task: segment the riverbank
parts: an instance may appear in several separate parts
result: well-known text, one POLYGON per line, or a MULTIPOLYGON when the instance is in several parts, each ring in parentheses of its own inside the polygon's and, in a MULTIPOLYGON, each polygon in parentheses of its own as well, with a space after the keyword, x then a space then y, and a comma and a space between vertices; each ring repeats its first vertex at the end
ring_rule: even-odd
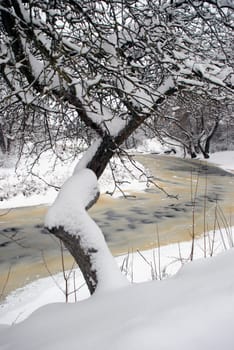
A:
MULTIPOLYGON (((64 159, 57 159, 55 154, 50 150, 43 153, 38 160, 21 157, 20 162, 14 157, 7 158, 3 160, 0 169, 0 210, 21 207, 41 205, 49 205, 54 201, 58 193, 59 189, 69 176, 71 176, 78 161, 82 156, 81 154, 74 160, 68 150, 64 159)), ((121 160, 117 157, 114 157, 99 180, 100 193, 111 193, 114 197, 121 195, 121 191, 136 190, 140 191, 145 189, 147 180, 146 176, 147 172, 140 163, 126 158, 121 160)))
MULTIPOLYGON (((234 191, 233 176, 219 168, 205 165, 201 162, 162 155, 142 154, 133 158, 151 172, 151 180, 155 181, 162 190, 152 185, 143 191, 127 191, 131 195, 128 199, 121 197, 114 198, 107 194, 101 195, 97 203, 90 211, 90 215, 100 226, 110 249, 114 256, 136 251, 150 249, 159 245, 162 246, 191 240, 191 237, 201 237, 205 231, 210 230, 215 226, 219 227, 230 226, 230 213, 234 212, 233 201, 234 191), (191 189, 193 193, 196 187, 196 198, 194 204, 191 198, 191 189)), ((8 214, 1 217, 2 237, 0 235, 0 282, 4 284, 10 267, 11 269, 10 277, 4 291, 4 295, 34 278, 47 276, 48 272, 43 259, 57 261, 49 266, 50 273, 54 274, 61 270, 61 255, 59 243, 54 237, 43 230, 43 222, 48 206, 42 205, 12 209, 8 214)), ((67 253, 64 258, 68 259, 67 253)))
MULTIPOLYGON (((164 278, 168 275, 174 274, 181 266, 184 260, 188 259, 191 252, 191 242, 181 243, 179 247, 178 244, 166 246, 159 249, 153 249, 139 253, 131 254, 131 258, 124 256, 117 258, 119 265, 127 270, 129 279, 138 282, 150 279, 154 277, 164 278), (142 267, 137 263, 141 260, 142 267), (162 259, 166 259, 164 263, 162 259), (127 266, 125 261, 128 261, 127 266), (173 269, 169 269, 173 266, 173 269)), ((64 301, 64 293, 60 291, 64 288, 64 278, 62 274, 56 276, 62 283, 63 287, 59 288, 55 282, 53 277, 36 281, 36 286, 32 284, 9 295, 4 304, 1 305, 0 316, 0 323, 5 323, 6 319, 10 324, 16 320, 22 320, 19 316, 21 313, 24 318, 27 314, 27 309, 31 312, 39 306, 52 301, 60 301, 64 301), (43 297, 41 301, 34 294, 33 299, 33 308, 28 301, 30 298, 30 286, 37 291, 41 289, 43 297), (56 293, 49 291, 48 283, 49 279, 59 291, 58 299, 55 298, 56 293), (48 296, 53 296, 51 301, 48 296), (24 307, 24 312, 20 309, 24 307)), ((207 235, 207 240, 204 241, 204 237, 196 241, 197 248, 194 254, 194 258, 198 258, 204 256, 204 243, 206 246, 207 252, 207 256, 211 255, 211 251, 209 251, 212 246, 212 255, 226 249, 231 242, 227 241, 224 247, 222 240, 226 234, 226 230, 222 233, 218 230, 207 235), (213 245, 213 241, 212 237, 215 237, 215 245, 213 245)), ((234 170, 234 151, 211 156, 211 160, 219 163, 218 165, 230 171, 234 170)), ((87 292, 82 291, 78 298, 87 297, 87 292)), ((83 282, 78 277, 76 280, 77 285, 81 286, 83 282)), ((7 279, 7 274, 1 281, 3 287, 7 279)), ((48 271, 44 265, 47 274, 57 272, 52 269, 48 271)), ((229 231, 233 237, 233 228, 229 227, 229 231)), ((72 279, 71 285, 75 282, 72 279)))
MULTIPOLYGON (((81 154, 74 160, 68 150, 63 159, 57 159, 55 154, 50 151, 44 152, 38 160, 31 158, 22 156, 19 163, 17 158, 13 157, 7 158, 1 160, 0 175, 0 210, 8 210, 12 208, 41 205, 49 205, 54 201, 58 193, 59 188, 72 173, 75 166, 82 155, 81 154)), ((112 165, 107 167, 103 175, 99 180, 99 185, 101 193, 109 193, 116 197, 122 195, 122 191, 126 193, 133 190, 138 191, 146 190, 147 184, 147 178, 144 174, 149 175, 146 169, 139 162, 126 158, 122 161, 117 157, 112 160, 112 165), (115 177, 113 179, 113 168, 115 177)), ((224 151, 211 154, 210 159, 205 161, 215 164, 230 172, 234 172, 234 151, 224 151)), ((131 150, 131 154, 164 154, 165 148, 155 139, 146 141, 136 149, 131 150)), ((171 157, 180 157, 181 153, 179 148, 176 155, 172 154, 171 157)))
MULTIPOLYGON (((186 263, 203 258, 207 259, 226 251, 233 247, 234 231, 234 227, 228 227, 228 235, 226 229, 207 232, 204 237, 197 239, 193 242, 189 241, 178 244, 172 244, 144 251, 130 252, 127 254, 115 257, 117 263, 130 282, 139 283, 155 280, 162 280, 167 279, 176 274, 186 263), (193 249, 193 257, 190 256, 193 249)), ((72 259, 69 257, 65 259, 66 265, 66 272, 55 273, 59 263, 61 267, 61 261, 55 260, 47 261, 45 265, 41 267, 47 272, 47 277, 37 279, 23 287, 11 292, 4 301, 0 305, 0 324, 13 324, 21 322, 25 319, 33 312, 40 307, 52 303, 62 303, 66 301, 66 295, 69 303, 83 300, 89 297, 89 293, 83 279, 80 270, 72 267, 72 259)))

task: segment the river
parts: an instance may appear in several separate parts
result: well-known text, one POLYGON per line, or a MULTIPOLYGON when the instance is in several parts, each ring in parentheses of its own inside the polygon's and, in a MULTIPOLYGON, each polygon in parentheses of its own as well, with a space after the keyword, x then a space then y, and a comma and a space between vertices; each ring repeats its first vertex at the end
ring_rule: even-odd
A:
MULTIPOLYGON (((139 155, 135 158, 150 170, 152 180, 170 196, 152 184, 143 192, 130 192, 131 197, 114 199, 106 194, 101 196, 97 204, 90 210, 90 214, 99 225, 113 254, 116 255, 139 249, 148 249, 158 245, 163 245, 182 241, 190 240, 192 235, 200 236, 205 232, 214 228, 215 217, 221 227, 227 225, 234 211, 233 197, 234 193, 234 175, 203 161, 193 160, 185 160, 175 157, 155 155, 139 155)), ((5 289, 5 293, 16 288, 37 277, 48 275, 48 268, 51 273, 61 270, 61 248, 59 242, 43 229, 43 218, 47 210, 46 206, 31 207, 12 209, 7 215, 1 215, 5 211, 0 211, 0 223, 1 227, 0 244, 0 286, 4 286, 8 273, 10 277, 5 289)), ((65 252, 66 267, 68 267, 73 263, 71 257, 65 252)))

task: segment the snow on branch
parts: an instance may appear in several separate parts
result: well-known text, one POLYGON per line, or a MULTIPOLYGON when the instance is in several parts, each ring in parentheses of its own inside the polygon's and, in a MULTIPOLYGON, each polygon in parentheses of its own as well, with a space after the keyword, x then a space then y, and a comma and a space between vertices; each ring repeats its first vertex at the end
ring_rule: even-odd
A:
POLYGON ((97 281, 97 291, 104 292, 111 289, 115 289, 124 286, 128 284, 127 280, 121 273, 114 259, 107 246, 103 235, 100 229, 86 211, 86 208, 91 206, 91 203, 95 202, 99 194, 97 180, 96 176, 92 170, 86 168, 75 172, 63 185, 53 205, 49 209, 45 219, 45 226, 52 232, 54 228, 58 230, 62 228, 68 240, 70 235, 72 241, 78 241, 87 259, 90 259, 91 268, 95 273, 97 281))
POLYGON ((190 69, 193 72, 202 78, 208 81, 212 84, 222 87, 233 93, 233 89, 228 87, 227 83, 225 81, 229 75, 232 82, 234 74, 234 71, 230 69, 224 68, 223 72, 221 68, 209 63, 201 62, 199 63, 193 60, 188 59, 184 62, 186 66, 186 67, 190 69))

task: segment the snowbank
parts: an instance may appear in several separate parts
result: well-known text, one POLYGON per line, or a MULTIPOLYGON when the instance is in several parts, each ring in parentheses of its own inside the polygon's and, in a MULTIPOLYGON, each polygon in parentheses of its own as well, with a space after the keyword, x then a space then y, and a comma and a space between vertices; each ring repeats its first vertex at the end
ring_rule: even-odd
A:
POLYGON ((227 171, 229 171, 233 172, 234 170, 234 151, 224 151, 222 152, 217 152, 210 155, 209 162, 211 162, 217 165, 227 171))
POLYGON ((233 332, 234 316, 234 300, 233 296, 234 284, 233 268, 234 260, 234 250, 232 249, 214 258, 196 261, 183 267, 177 275, 167 280, 133 285, 112 292, 96 295, 84 301, 74 304, 53 304, 40 308, 26 320, 14 326, 0 328, 0 348, 11 350, 19 349, 26 350, 52 349, 61 350, 67 349, 74 350, 78 348, 88 350, 100 349, 105 350, 120 350, 125 349, 140 350, 144 349, 177 350, 205 350, 209 349, 216 350, 232 350, 234 346, 233 332))
MULTIPOLYGON (((89 293, 84 281, 83 277, 79 269, 68 271, 65 273, 71 277, 68 280, 68 288, 66 291, 66 283, 62 272, 55 275, 39 279, 29 284, 10 293, 0 307, 0 324, 9 324, 9 325, 23 321, 37 309, 41 306, 56 302, 65 302, 67 293, 69 302, 79 301, 89 297, 89 293), (76 282, 77 293, 74 293, 74 279, 76 282)), ((119 256, 115 258, 116 262, 124 275, 126 275, 130 282, 139 283, 150 281, 157 279, 161 280, 174 276, 181 268, 185 264, 190 262, 190 256, 192 243, 188 241, 177 244, 173 244, 145 251, 140 251, 126 255, 119 256)), ((221 253, 227 248, 233 247, 234 237, 234 226, 228 230, 230 231, 228 236, 226 229, 208 232, 206 236, 195 240, 194 245, 194 252, 193 259, 200 259, 221 253)))

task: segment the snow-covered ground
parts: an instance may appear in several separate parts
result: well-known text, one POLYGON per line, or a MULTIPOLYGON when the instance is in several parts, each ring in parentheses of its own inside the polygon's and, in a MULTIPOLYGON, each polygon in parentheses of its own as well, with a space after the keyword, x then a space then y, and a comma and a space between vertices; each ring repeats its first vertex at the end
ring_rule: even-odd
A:
MULTIPOLYGON (((64 288, 65 283, 62 274, 38 280, 23 288, 12 293, 0 307, 0 322, 5 325, 0 326, 0 350, 26 349, 44 350, 55 349, 99 349, 106 350, 139 349, 182 350, 186 349, 195 350, 221 349, 230 350, 234 349, 234 341, 232 331, 234 320, 234 277, 233 273, 234 251, 231 247, 233 242, 233 228, 220 232, 211 232, 204 238, 195 241, 194 257, 197 261, 187 264, 183 264, 188 260, 191 249, 191 242, 168 246, 153 250, 136 253, 116 258, 118 264, 131 282, 144 282, 131 284, 109 292, 97 292, 91 298, 81 301, 89 296, 86 288, 82 287, 83 281, 79 271, 76 271, 76 286, 81 287, 75 296, 80 301, 76 303, 65 304, 64 288), (230 250, 224 252, 223 237, 230 250), (157 277, 164 280, 151 282, 157 277), (205 255, 207 259, 197 260, 205 255), (210 254, 218 256, 210 258, 210 254), (10 327, 6 324, 16 324, 10 327), (53 304, 42 306, 49 303, 53 304)), ((221 152, 211 156, 211 161, 228 170, 234 170, 234 152, 221 152)), ((7 207, 11 200, 7 199, 2 202, 2 207, 7 207)), ((73 290, 74 281, 71 277, 69 292, 73 290)), ((75 295, 71 293, 69 300, 74 301, 75 295)), ((106 175, 104 183, 108 183, 110 176, 106 175)), ((134 188, 138 186, 141 182, 134 182, 134 188)), ((150 151, 149 143, 145 151, 150 151)), ((14 201, 17 202, 18 193, 14 201)))
MULTIPOLYGON (((58 193, 58 189, 73 172, 78 160, 82 157, 81 153, 76 160, 71 160, 72 156, 68 151, 64 158, 68 160, 58 159, 52 151, 47 151, 42 154, 36 163, 34 158, 22 157, 20 163, 14 158, 3 160, 0 169, 0 209, 23 207, 42 204, 49 204, 54 201, 58 193)), ((114 170, 115 182, 121 184, 121 190, 127 190, 136 189, 141 190, 145 188, 145 183, 144 169, 141 164, 126 158, 121 160, 117 157, 111 161, 111 167, 108 166, 99 181, 99 186, 102 193, 115 191, 114 195, 119 195, 118 188, 115 188, 113 173, 114 170)))
MULTIPOLYGON (((141 251, 120 256, 115 258, 116 262, 124 275, 126 275, 130 282, 138 283, 150 281, 170 278, 178 272, 182 266, 190 261, 190 255, 192 246, 192 242, 183 242, 179 244, 173 244, 145 251, 141 251)), ((41 278, 23 287, 16 290, 7 296, 5 302, 0 305, 0 324, 12 324, 20 322, 28 317, 34 311, 41 306, 55 302, 65 302, 66 298, 66 292, 65 281, 63 273, 59 273, 51 277, 41 278)), ((231 247, 234 239, 234 228, 229 227, 227 235, 227 230, 223 229, 222 231, 208 232, 205 237, 195 240, 193 260, 212 256, 222 252, 231 247)), ((79 301, 89 297, 89 293, 79 269, 72 271, 67 271, 67 275, 70 275, 67 292, 69 302, 79 301), (74 272, 75 277, 77 292, 74 294, 74 272)))
MULTIPOLYGON (((206 350, 210 349, 215 350, 225 349, 230 350, 234 348, 233 330, 234 318, 234 279, 233 275, 234 255, 234 249, 229 250, 215 257, 195 261, 186 265, 174 276, 165 280, 134 284, 117 289, 111 292, 94 294, 91 298, 75 303, 53 303, 39 309, 24 321, 12 326, 0 326, 0 350, 7 350, 51 350, 78 349, 92 350, 96 349, 105 350, 120 350, 127 349, 140 350, 144 349, 177 350, 206 350)), ((41 291, 40 285, 34 285, 34 294, 28 294, 28 308, 30 308, 40 294, 54 302, 56 297, 53 288, 48 288, 41 291)))
POLYGON ((219 166, 224 169, 224 170, 233 172, 234 170, 234 151, 225 151, 221 152, 217 152, 210 155, 209 162, 211 162, 218 165, 219 166))

